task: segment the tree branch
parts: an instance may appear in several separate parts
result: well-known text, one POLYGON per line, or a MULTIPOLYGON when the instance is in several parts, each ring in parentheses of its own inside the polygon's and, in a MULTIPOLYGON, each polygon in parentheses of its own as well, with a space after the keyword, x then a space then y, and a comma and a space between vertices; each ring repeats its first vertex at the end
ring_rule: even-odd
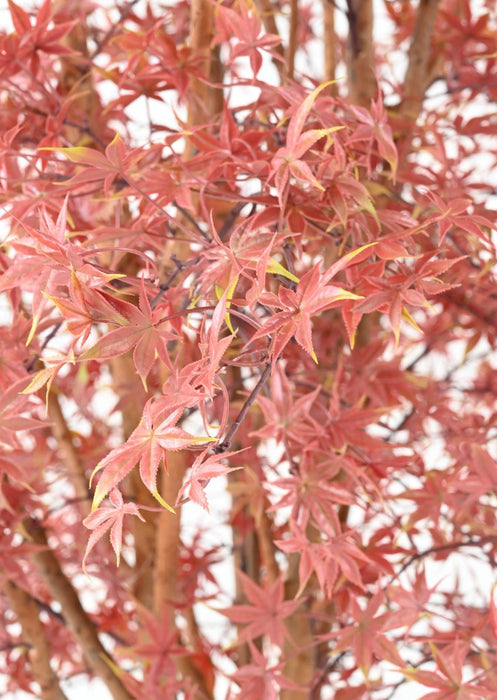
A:
POLYGON ((270 361, 266 366, 254 388, 246 400, 239 413, 225 437, 223 441, 214 448, 214 453, 221 453, 226 451, 230 448, 231 442, 248 412, 270 375, 272 364, 270 361))
POLYGON ((400 114, 415 122, 421 110, 424 94, 429 81, 428 64, 429 66, 431 39, 436 16, 440 0, 420 0, 416 21, 408 56, 408 65, 404 81, 403 99, 400 108, 400 114))
POLYGON ((44 529, 38 521, 26 518, 23 522, 26 531, 34 543, 42 545, 44 549, 33 554, 33 559, 53 598, 61 605, 68 628, 80 645, 92 671, 104 682, 115 700, 133 700, 133 696, 128 691, 122 683, 116 663, 110 656, 103 646, 99 639, 95 626, 84 609, 75 590, 63 571, 54 553, 49 546, 44 529))
POLYGON ((297 48, 298 17, 298 0, 290 0, 290 15, 289 38, 286 57, 287 57, 287 77, 292 81, 294 77, 295 63, 295 56, 297 48))
POLYGON ((349 32, 347 50, 347 65, 349 89, 349 99, 354 103, 369 108, 371 100, 375 97, 378 89, 374 71, 375 61, 373 41, 373 15, 372 0, 347 0, 347 16, 349 24, 349 32))
MULTIPOLYGON (((336 39, 334 17, 335 6, 333 0, 322 0, 323 6, 323 14, 324 30, 323 34, 324 50, 324 81, 331 81, 335 79, 336 63, 336 39)), ((336 94, 336 85, 330 86, 331 94, 336 94)))
POLYGON ((60 687, 58 679, 50 665, 51 653, 47 640, 44 627, 39 618, 39 612, 37 602, 28 592, 21 588, 14 581, 8 580, 3 584, 3 590, 9 599, 13 610, 22 628, 23 637, 29 646, 28 657, 33 679, 40 687, 40 700, 68 700, 60 687))

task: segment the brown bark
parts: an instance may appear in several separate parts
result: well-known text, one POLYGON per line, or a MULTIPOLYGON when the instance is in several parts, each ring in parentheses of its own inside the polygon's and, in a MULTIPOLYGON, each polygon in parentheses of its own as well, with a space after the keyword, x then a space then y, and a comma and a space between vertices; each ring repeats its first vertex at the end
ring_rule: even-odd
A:
MULTIPOLYGON (((220 46, 218 45, 211 50, 210 67, 210 75, 209 75, 211 82, 220 85, 223 83, 224 75, 224 65, 221 61, 220 54, 220 46)), ((222 112, 224 104, 224 96, 223 89, 211 87, 209 91, 209 99, 208 106, 210 115, 220 114, 222 112)))
MULTIPOLYGON (((211 74, 211 67, 212 57, 210 46, 213 35, 213 5, 207 0, 191 0, 190 43, 191 48, 197 56, 202 58, 200 66, 205 77, 209 78, 211 74)), ((203 123, 209 120, 209 98, 210 88, 206 81, 194 76, 190 81, 190 86, 188 112, 188 125, 195 125, 203 123)), ((188 143, 185 152, 185 159, 191 157, 191 147, 188 143)))
POLYGON ((267 580, 269 584, 273 584, 280 574, 280 570, 276 560, 274 543, 271 531, 271 522, 266 512, 262 510, 260 513, 255 514, 255 527, 258 543, 258 550, 260 554, 260 562, 267 580))
POLYGON ((287 65, 287 77, 292 81, 294 77, 295 63, 295 56, 297 48, 298 15, 298 0, 290 0, 290 15, 289 38, 288 48, 286 53, 287 65))
POLYGON ((416 21, 408 57, 408 65, 404 81, 403 99, 400 109, 401 114, 414 123, 421 111, 423 98, 431 77, 429 68, 430 62, 430 48, 433 29, 440 0, 420 0, 416 21))
POLYGON ((61 689, 56 675, 50 665, 51 651, 45 635, 44 627, 39 618, 38 605, 31 595, 12 581, 6 580, 2 589, 9 599, 13 610, 22 629, 22 637, 29 649, 28 658, 33 679, 40 687, 40 700, 67 700, 66 696, 61 689))
MULTIPOLYGON (((284 675, 298 685, 310 688, 315 670, 315 653, 312 643, 311 622, 309 617, 299 608, 293 615, 286 620, 286 627, 290 638, 285 643, 285 656, 289 659, 283 669, 284 675), (296 647, 302 649, 299 653, 295 654, 296 647)), ((289 557, 288 575, 285 585, 285 600, 291 600, 295 598, 299 587, 299 576, 298 572, 300 559, 300 555, 292 553, 289 557)), ((295 690, 286 689, 281 691, 281 700, 303 700, 303 692, 295 690)))
MULTIPOLYGON (((182 600, 181 592, 178 588, 179 554, 179 540, 181 524, 181 508, 177 508, 175 514, 165 510, 160 513, 156 535, 155 546, 157 553, 154 575, 154 609, 157 615, 161 614, 165 608, 169 611, 170 624, 174 625, 174 614, 175 608, 182 600)), ((179 490, 182 484, 187 465, 186 453, 184 451, 168 453, 168 474, 162 474, 161 495, 167 503, 174 505, 179 490)))
MULTIPOLYGON (((334 17, 335 6, 333 0, 322 0, 323 4, 323 13, 324 33, 323 37, 324 47, 324 81, 331 81, 335 79, 336 69, 336 53, 337 49, 336 44, 335 24, 334 17)), ((331 94, 336 94, 336 85, 330 87, 331 94)))
MULTIPOLYGON (((102 133, 101 110, 100 98, 94 87, 87 42, 88 36, 88 27, 85 20, 79 16, 78 21, 67 35, 62 40, 67 47, 73 50, 74 54, 67 56, 62 55, 60 59, 60 85, 64 95, 73 92, 78 96, 71 100, 67 113, 67 119, 65 132, 69 144, 79 144, 83 131, 88 135, 85 146, 103 147, 97 135, 102 133)), ((58 12, 63 8, 63 2, 57 0, 54 7, 58 12)), ((68 15, 67 19, 71 20, 75 18, 68 15)))
POLYGON ((372 0, 347 0, 347 15, 349 23, 349 31, 347 47, 347 63, 349 98, 351 102, 369 108, 371 100, 376 97, 378 87, 374 72, 375 60, 373 40, 373 13, 372 0))
MULTIPOLYGON (((165 510, 160 513, 156 529, 156 539, 154 547, 156 554, 155 566, 153 572, 153 585, 154 603, 153 608, 158 618, 162 619, 164 611, 167 612, 171 629, 175 627, 175 620, 176 608, 185 603, 184 597, 179 585, 179 575, 180 565, 179 558, 180 550, 179 545, 181 526, 181 508, 177 508, 175 514, 165 510)), ((182 484, 188 462, 186 451, 168 453, 168 473, 162 475, 161 494, 165 501, 171 504, 175 503, 178 492, 182 484)), ((174 660, 177 669, 183 677, 188 677, 197 685, 203 697, 208 698, 212 697, 205 680, 199 670, 194 664, 191 656, 177 656, 174 660)), ((195 627, 189 629, 190 634, 196 631, 195 627)), ((193 616, 193 610, 189 609, 190 616, 193 616)))
POLYGON ((106 685, 114 700, 133 700, 133 696, 129 693, 123 684, 116 670, 116 662, 112 660, 100 641, 94 625, 82 606, 77 593, 64 573, 54 553, 49 547, 44 529, 37 521, 26 519, 23 524, 27 533, 35 544, 41 545, 45 548, 33 554, 33 560, 40 574, 44 580, 53 598, 61 605, 68 628, 78 642, 91 669, 106 685))
MULTIPOLYGON (((254 531, 250 532, 245 536, 236 528, 233 528, 233 564, 235 571, 242 571, 256 584, 260 584, 260 558, 257 538, 254 531)), ((251 663, 252 656, 248 644, 245 643, 237 646, 235 661, 238 667, 240 667, 251 663)), ((235 576, 235 597, 233 603, 235 605, 247 604, 247 600, 241 584, 239 576, 235 576)), ((245 627, 241 624, 237 626, 239 633, 245 627)), ((256 640, 256 646, 260 646, 260 640, 256 640)))

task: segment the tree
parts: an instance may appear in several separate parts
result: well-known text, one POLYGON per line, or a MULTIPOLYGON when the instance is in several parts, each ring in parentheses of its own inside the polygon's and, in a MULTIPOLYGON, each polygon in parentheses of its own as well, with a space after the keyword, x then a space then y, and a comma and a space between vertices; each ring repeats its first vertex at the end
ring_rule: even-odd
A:
POLYGON ((79 674, 100 678, 115 700, 185 698, 333 698, 337 700, 403 698, 411 691, 426 699, 497 698, 495 560, 497 556, 495 430, 496 398, 495 186, 490 169, 496 154, 497 10, 492 0, 385 1, 380 9, 368 0, 277 2, 262 0, 99 3, 47 0, 32 10, 8 0, 12 28, 0 34, 2 265, 1 387, 1 667, 7 690, 23 690, 45 700, 69 698, 67 680, 79 674), (484 572, 469 596, 466 573, 474 560, 484 572))

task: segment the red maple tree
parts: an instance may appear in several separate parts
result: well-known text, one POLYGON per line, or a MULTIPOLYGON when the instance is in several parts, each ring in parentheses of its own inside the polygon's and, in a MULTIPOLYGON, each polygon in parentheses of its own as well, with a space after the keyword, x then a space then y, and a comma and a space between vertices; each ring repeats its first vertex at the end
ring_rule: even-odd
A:
POLYGON ((1 381, 0 416, 0 670, 4 691, 24 691, 44 700, 70 699, 72 677, 98 677, 115 700, 360 698, 497 699, 496 518, 497 301, 494 246, 497 73, 497 10, 494 0, 387 0, 373 9, 372 0, 313 1, 253 0, 97 3, 87 0, 46 0, 33 10, 9 0, 10 26, 0 31, 1 381))

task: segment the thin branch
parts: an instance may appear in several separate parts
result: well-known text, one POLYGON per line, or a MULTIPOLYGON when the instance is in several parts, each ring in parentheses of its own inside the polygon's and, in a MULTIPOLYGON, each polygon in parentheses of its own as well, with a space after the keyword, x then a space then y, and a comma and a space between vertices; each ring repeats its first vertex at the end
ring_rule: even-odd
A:
POLYGON ((188 220, 195 228, 199 232, 203 238, 206 238, 206 234, 199 225, 195 219, 185 208, 178 204, 177 200, 173 200, 173 205, 180 211, 184 218, 188 220))
POLYGON ((116 23, 113 24, 103 37, 97 44, 94 50, 89 57, 92 62, 98 54, 99 54, 109 41, 113 37, 119 26, 126 19, 130 13, 133 7, 139 0, 132 0, 121 9, 120 16, 116 23))
POLYGON ((46 347, 50 341, 55 336, 62 325, 62 322, 60 322, 55 325, 51 331, 44 340, 42 344, 39 352, 31 359, 29 363, 26 367, 27 372, 31 372, 35 370, 36 365, 40 359, 41 354, 46 347))
POLYGON ((455 551, 459 549, 468 547, 475 548, 480 548, 485 544, 497 542, 497 536, 486 536, 478 539, 469 539, 465 541, 458 541, 432 547, 413 554, 406 560, 399 570, 390 580, 388 585, 392 585, 393 581, 397 580, 404 571, 415 562, 428 556, 442 552, 446 552, 455 551))
POLYGON ((230 448, 231 442, 252 405, 268 379, 271 373, 272 362, 268 362, 257 383, 252 391, 246 400, 239 413, 225 437, 223 441, 214 448, 214 453, 221 453, 226 451, 230 448))
POLYGON ((159 290, 150 303, 151 308, 154 309, 161 299, 165 292, 169 290, 173 282, 176 278, 185 268, 198 263, 200 259, 199 257, 186 261, 179 261, 173 253, 169 258, 175 264, 175 269, 173 270, 165 281, 159 284, 159 290))

